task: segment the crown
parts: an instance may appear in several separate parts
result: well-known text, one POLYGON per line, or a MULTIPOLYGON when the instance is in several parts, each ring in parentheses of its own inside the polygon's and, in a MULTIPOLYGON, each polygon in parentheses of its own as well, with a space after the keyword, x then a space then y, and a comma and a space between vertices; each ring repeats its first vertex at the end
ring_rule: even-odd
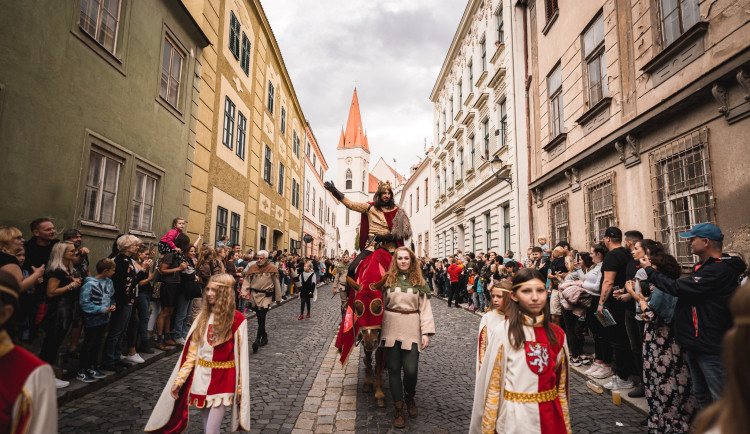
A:
POLYGON ((385 188, 389 189, 393 190, 389 181, 384 182, 382 181, 378 181, 378 188, 381 189, 385 188))

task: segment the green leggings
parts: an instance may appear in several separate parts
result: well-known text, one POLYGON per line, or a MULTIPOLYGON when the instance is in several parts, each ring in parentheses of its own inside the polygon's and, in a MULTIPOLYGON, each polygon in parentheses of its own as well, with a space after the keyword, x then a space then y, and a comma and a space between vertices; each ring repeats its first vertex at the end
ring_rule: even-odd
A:
POLYGON ((392 396, 394 402, 398 402, 403 401, 404 388, 407 393, 414 395, 417 381, 419 353, 418 348, 416 343, 412 344, 412 348, 408 350, 401 349, 401 341, 396 341, 394 347, 385 347, 385 354, 386 364, 389 375, 389 383, 392 396), (403 369, 403 387, 401 376, 402 367, 403 369))

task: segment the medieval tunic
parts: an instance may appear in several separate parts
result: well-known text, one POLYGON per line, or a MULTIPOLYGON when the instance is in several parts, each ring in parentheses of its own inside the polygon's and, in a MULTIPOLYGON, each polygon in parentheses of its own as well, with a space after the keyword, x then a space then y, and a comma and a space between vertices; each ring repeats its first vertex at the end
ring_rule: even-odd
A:
POLYGON ((194 322, 189 333, 188 341, 153 411, 146 427, 146 431, 169 433, 183 431, 188 425, 188 406, 203 408, 224 405, 232 408, 231 426, 233 432, 242 429, 249 432, 250 424, 250 407, 247 320, 240 312, 235 311, 232 327, 232 338, 213 347, 215 336, 213 329, 214 315, 210 315, 205 336, 196 343, 192 338, 198 321, 194 322), (176 402, 171 396, 171 387, 176 384, 180 386, 179 398, 176 402))
POLYGON ((269 309, 275 294, 276 301, 281 300, 281 290, 279 280, 279 276, 277 267, 267 261, 261 268, 257 262, 248 267, 243 282, 242 291, 250 291, 250 303, 252 308, 257 309, 269 309))
MULTIPOLYGON (((488 340, 491 338, 490 333, 496 331, 495 326, 505 319, 505 314, 495 309, 492 309, 482 316, 479 327, 476 366, 475 374, 478 374, 485 357, 488 340)), ((476 383, 475 390, 479 383, 476 383)))
POLYGON ((557 345, 551 345, 542 323, 543 316, 535 318, 526 317, 523 328, 526 344, 519 349, 514 349, 510 343, 507 320, 498 321, 487 334, 488 340, 485 356, 476 378, 476 386, 470 429, 470 433, 530 433, 555 434, 572 432, 568 410, 568 355, 564 332, 558 326, 550 325, 558 341, 557 345))
MULTIPOLYGON (((373 244, 363 246, 368 238, 377 235, 387 235, 392 233, 391 226, 396 213, 399 209, 397 207, 386 209, 379 209, 375 206, 369 203, 365 203, 353 202, 345 197, 341 201, 345 207, 353 211, 361 213, 363 217, 361 224, 360 241, 360 249, 374 250, 373 244), (365 226, 367 229, 365 233, 365 226)), ((385 242, 384 247, 392 253, 397 248, 397 243, 393 242, 385 242)))
POLYGON ((23 433, 30 434, 57 433, 57 397, 53 371, 51 367, 24 349, 14 346, 7 332, 3 330, 0 334, 0 372, 2 376, 0 383, 0 433, 19 434, 23 433))
POLYGON ((385 347, 394 347, 397 341, 401 341, 401 349, 409 350, 415 342, 421 353, 421 335, 435 335, 435 326, 430 301, 430 289, 425 285, 414 287, 410 284, 406 275, 399 274, 397 284, 384 290, 384 296, 385 310, 383 318, 381 333, 381 340, 385 347))

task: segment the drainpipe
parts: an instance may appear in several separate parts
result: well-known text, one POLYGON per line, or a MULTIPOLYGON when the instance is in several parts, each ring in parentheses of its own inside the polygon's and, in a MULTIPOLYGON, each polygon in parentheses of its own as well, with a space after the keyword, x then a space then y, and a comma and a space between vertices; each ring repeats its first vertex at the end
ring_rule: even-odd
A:
MULTIPOLYGON (((526 118, 527 154, 527 185, 531 185, 531 145, 530 122, 530 97, 529 92, 531 81, 529 75, 528 56, 528 35, 527 20, 528 22, 527 11, 528 5, 527 0, 521 0, 518 4, 523 8, 523 31, 524 39, 523 43, 524 51, 524 66, 525 88, 526 118)), ((527 195, 529 226, 529 246, 534 246, 533 238, 534 228, 532 214, 532 194, 530 188, 527 195)))

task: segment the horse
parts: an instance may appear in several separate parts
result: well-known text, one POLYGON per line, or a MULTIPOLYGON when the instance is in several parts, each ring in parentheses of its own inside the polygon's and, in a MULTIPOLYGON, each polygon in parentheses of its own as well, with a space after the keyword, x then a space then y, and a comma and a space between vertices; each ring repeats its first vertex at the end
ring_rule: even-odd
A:
MULTIPOLYGON (((392 256, 386 249, 380 248, 362 260, 357 269, 356 280, 348 276, 347 282, 352 291, 350 293, 350 304, 353 308, 352 315, 354 319, 354 346, 363 345, 365 356, 364 361, 366 374, 362 392, 371 393, 374 385, 376 405, 381 408, 385 407, 385 395, 382 390, 382 374, 385 366, 383 349, 380 345, 380 332, 383 316, 383 294, 381 289, 385 280, 384 276, 392 260, 392 256), (372 367, 373 351, 375 358, 375 371, 372 367)), ((340 330, 347 330, 346 317, 340 330)), ((343 356, 344 360, 348 354, 343 356)))

